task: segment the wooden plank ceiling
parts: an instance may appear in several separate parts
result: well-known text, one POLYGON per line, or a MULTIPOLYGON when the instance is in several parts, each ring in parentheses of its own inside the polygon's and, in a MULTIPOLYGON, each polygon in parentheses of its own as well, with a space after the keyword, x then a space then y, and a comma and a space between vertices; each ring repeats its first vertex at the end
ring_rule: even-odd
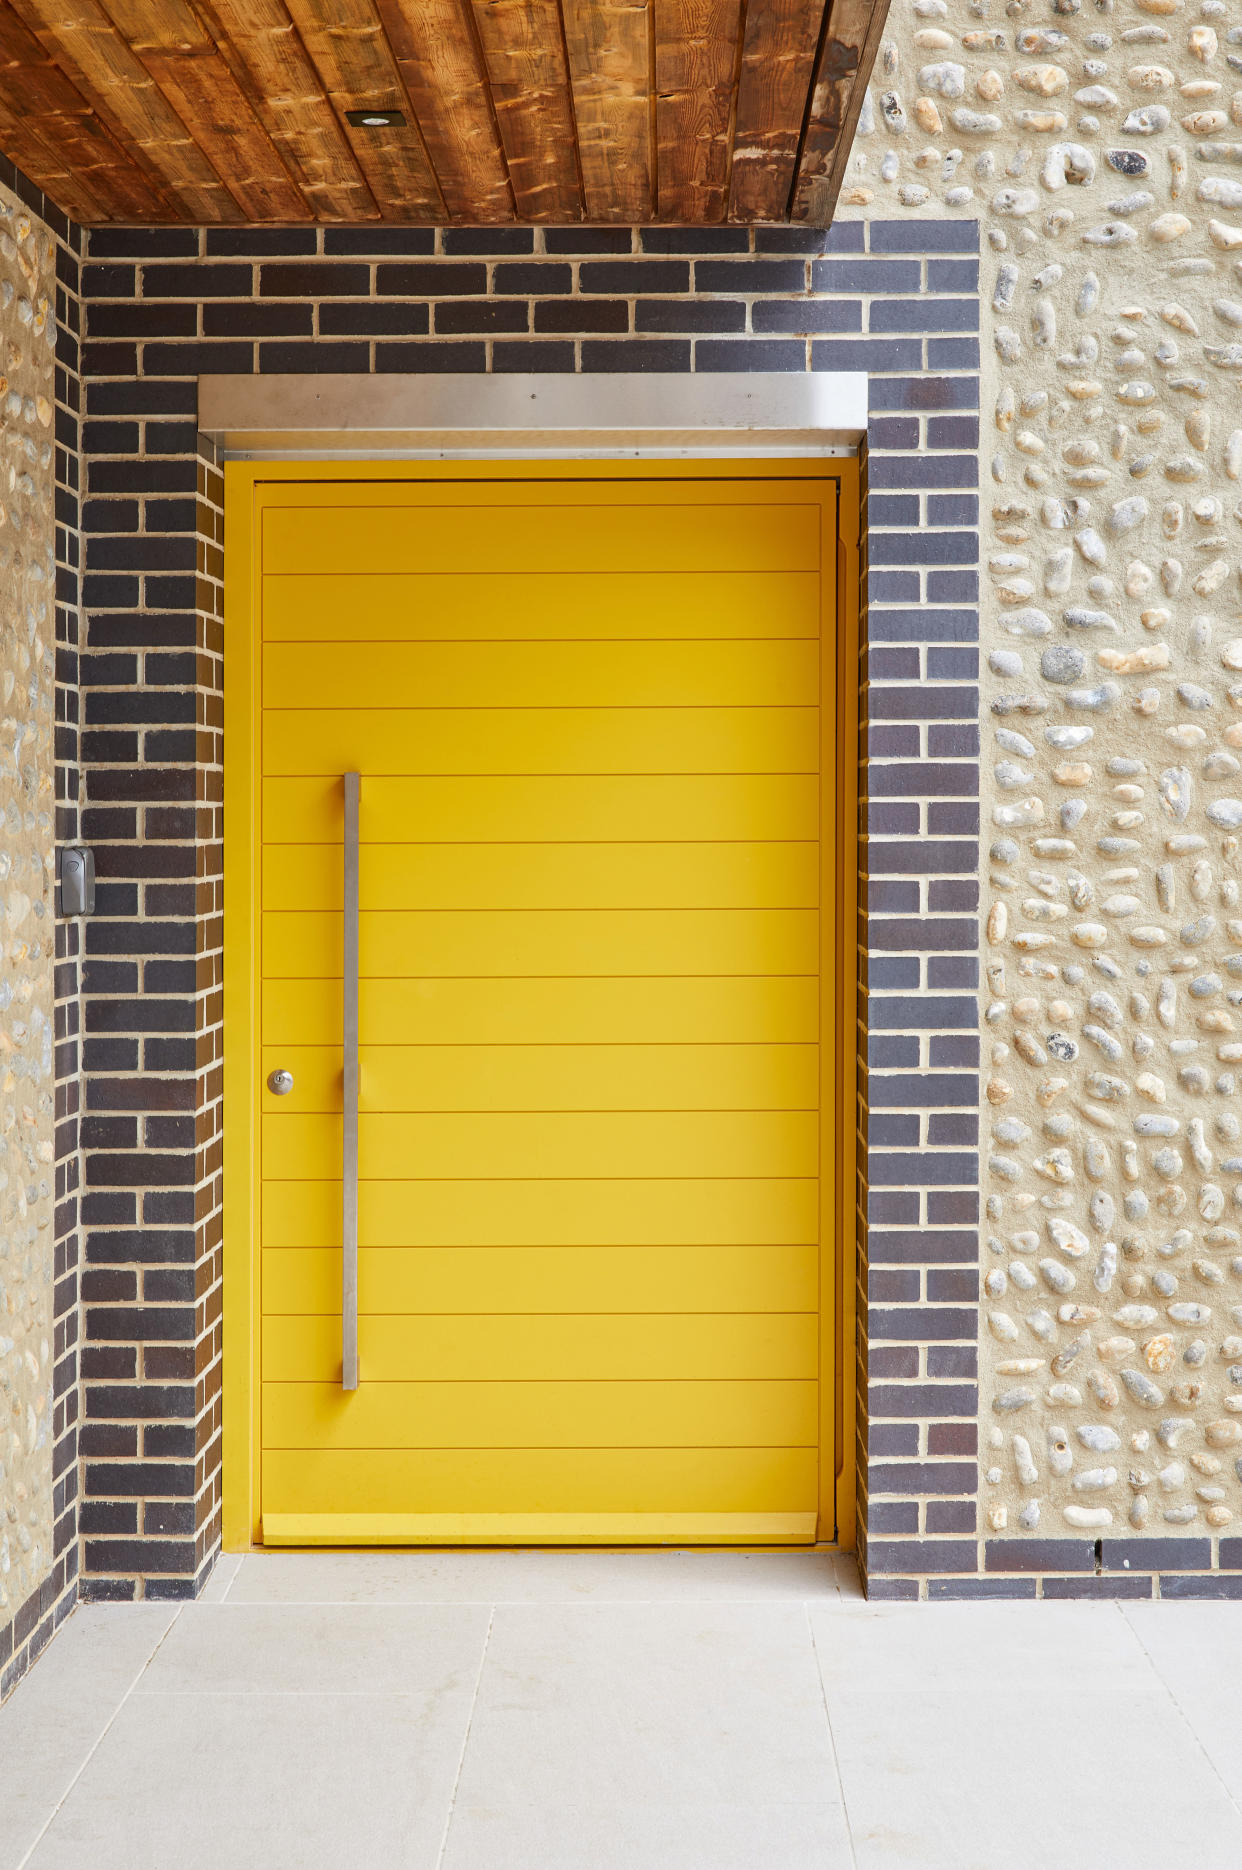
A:
POLYGON ((86 223, 135 222, 643 223, 829 221, 887 7, 887 0, 0 0, 0 149, 67 212, 86 223), (348 123, 348 110, 400 111, 405 122, 372 129, 348 123))

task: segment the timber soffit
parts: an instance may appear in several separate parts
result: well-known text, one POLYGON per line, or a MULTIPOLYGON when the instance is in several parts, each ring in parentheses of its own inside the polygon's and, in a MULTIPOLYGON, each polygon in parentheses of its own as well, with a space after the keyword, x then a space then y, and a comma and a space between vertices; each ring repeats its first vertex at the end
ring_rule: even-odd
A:
POLYGON ((825 226, 831 217, 889 0, 0 0, 0 147, 56 204, 83 223, 392 222, 405 224, 806 222, 825 226), (349 124, 347 111, 399 111, 405 122, 376 129, 349 124))

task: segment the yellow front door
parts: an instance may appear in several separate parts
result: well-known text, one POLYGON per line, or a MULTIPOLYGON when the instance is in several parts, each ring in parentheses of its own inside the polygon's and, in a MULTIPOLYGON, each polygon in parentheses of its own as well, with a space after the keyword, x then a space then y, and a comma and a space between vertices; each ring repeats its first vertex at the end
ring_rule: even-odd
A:
POLYGON ((834 1214, 823 1140, 825 957, 835 894, 825 831, 821 703, 835 627, 837 480, 653 469, 642 475, 281 481, 254 484, 256 1027, 250 1066, 258 1116, 258 1510, 264 1542, 806 1541, 831 1536, 833 1449, 824 1442, 822 1237, 834 1214), (359 773, 359 1383, 342 1389, 343 774, 359 773), (267 1088, 275 1071, 293 1075, 288 1095, 267 1088))

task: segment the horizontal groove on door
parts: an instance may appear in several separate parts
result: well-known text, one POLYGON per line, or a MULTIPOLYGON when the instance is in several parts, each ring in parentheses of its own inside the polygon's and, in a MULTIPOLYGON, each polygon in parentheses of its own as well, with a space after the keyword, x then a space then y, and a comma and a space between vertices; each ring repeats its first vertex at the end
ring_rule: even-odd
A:
POLYGON ((819 638, 819 572, 697 572, 686 578, 672 612, 660 604, 667 574, 626 570, 622 572, 528 572, 518 579, 505 572, 401 573, 351 572, 328 576, 295 572, 267 576, 262 583, 265 641, 329 641, 352 649, 357 641, 636 640, 744 637, 819 638))
POLYGON ((390 693, 383 707, 374 709, 272 707, 260 722, 264 775, 329 775, 364 765, 371 775, 609 774, 745 772, 815 773, 818 762, 819 709, 805 704, 780 706, 738 705, 535 707, 427 707, 412 695, 399 704, 390 693))
MULTIPOLYGON (((362 1382, 400 1382, 416 1375, 420 1381, 536 1381, 554 1370, 562 1380, 731 1379, 741 1381, 776 1378, 814 1380, 817 1366, 817 1322, 814 1312, 743 1314, 527 1314, 517 1330, 510 1315, 375 1314, 359 1318, 359 1362, 362 1382)), ((263 1323, 264 1382, 338 1381, 340 1372, 340 1317, 267 1315, 263 1323)))
MULTIPOLYGON (((361 1044, 366 1048, 413 1028, 422 1043, 614 1043, 817 1042, 819 1021, 818 976, 711 977, 574 978, 432 978, 363 980, 360 995, 361 1044)), ((342 1043, 339 992, 324 991, 323 982, 295 980, 263 981, 261 999, 263 1043, 342 1043)))
MULTIPOLYGON (((598 1179, 719 1176, 754 1177, 808 1176, 818 1174, 818 1111, 785 1111, 387 1112, 369 1110, 364 1099, 359 1120, 359 1173, 361 1180, 470 1178, 491 1181, 519 1178, 598 1179)), ((263 1174, 270 1179, 333 1178, 341 1147, 341 1119, 328 1114, 272 1114, 262 1117, 263 1174)))
POLYGON ((339 508, 329 512, 273 507, 264 515, 262 564, 265 574, 334 575, 356 573, 546 572, 550 560, 559 572, 727 572, 819 570, 821 519, 817 503, 756 507, 743 502, 717 500, 696 505, 691 528, 679 507, 649 503, 592 510, 589 503, 529 506, 489 503, 486 530, 480 530, 477 503, 441 503, 424 508, 378 503, 370 509, 339 508))
POLYGON ((366 1381, 356 1394, 345 1395, 333 1381, 265 1381, 263 1392, 263 1441, 266 1448, 526 1447, 627 1448, 815 1446, 818 1435, 818 1390, 814 1379, 776 1380, 524 1381, 366 1381))
MULTIPOLYGON (((803 1110, 817 1107, 819 1052, 813 1044, 617 1045, 465 1046, 394 1043, 363 1048, 359 1059, 365 1107, 391 1113, 730 1110, 803 1110)), ((266 1095, 265 1108, 274 1120, 304 1112, 339 1113, 342 1107, 339 1047, 291 1045, 266 1048, 261 1059, 262 1076, 279 1067, 293 1072, 294 1092, 279 1100, 266 1095)))
MULTIPOLYGON (((818 846, 813 840, 780 841, 710 843, 654 842, 595 845, 591 843, 365 846, 360 851, 360 910, 365 913, 400 910, 790 908, 816 907, 819 901, 818 846)), ((314 844, 266 845, 263 862, 264 899, 267 910, 341 910, 341 880, 331 847, 314 844)))
MULTIPOLYGON (((359 1255, 359 1302, 362 1313, 555 1314, 595 1310, 634 1313, 694 1310, 747 1313, 812 1311, 818 1304, 818 1263, 811 1244, 672 1245, 646 1241, 627 1245, 503 1246, 361 1245, 359 1255)), ((340 1307, 340 1248, 298 1244, 263 1249, 262 1275, 265 1309, 273 1314, 338 1315, 340 1307)))
POLYGON ((384 643, 374 657, 344 656, 335 644, 306 643, 266 645, 261 659, 262 704, 265 709, 391 708, 396 700, 417 696, 420 707, 601 707, 796 705, 818 690, 818 645, 807 640, 715 640, 711 642, 492 642, 483 656, 477 643, 384 643))
POLYGON ((458 1448, 390 1450, 265 1450, 262 1455, 264 1512, 384 1512, 395 1499, 416 1502, 423 1512, 498 1512, 606 1513, 627 1500, 641 1500, 648 1511, 694 1513, 772 1512, 774 1500, 786 1511, 814 1512, 817 1495, 817 1451, 812 1448, 598 1449, 587 1462, 580 1449, 527 1449, 520 1464, 511 1449, 479 1450, 458 1448))
MULTIPOLYGON (((819 814, 818 776, 801 774, 565 775, 504 775, 439 777, 369 777, 361 812, 360 841, 363 848, 417 844, 574 843, 610 844, 649 841, 657 829, 661 843, 816 840, 819 814)), ((265 785, 262 833, 265 843, 340 845, 343 817, 339 779, 329 777, 269 778, 265 785)))
MULTIPOLYGON (((815 909, 563 910, 369 911, 360 918, 360 971, 363 979, 427 976, 516 978, 546 976, 815 975, 819 940, 818 913, 815 909)), ((268 912, 261 923, 267 979, 340 979, 342 962, 340 913, 290 910, 268 912)))

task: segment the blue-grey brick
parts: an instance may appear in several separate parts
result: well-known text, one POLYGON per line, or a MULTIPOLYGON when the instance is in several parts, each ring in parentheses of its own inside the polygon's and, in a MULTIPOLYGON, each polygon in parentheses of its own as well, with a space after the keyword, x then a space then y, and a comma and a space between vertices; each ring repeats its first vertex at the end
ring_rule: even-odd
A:
MULTIPOLYGON (((874 641, 901 642, 975 642, 979 639, 977 612, 959 609, 925 608, 918 610, 877 607, 868 611, 867 628, 868 636, 874 641)), ((970 712, 977 713, 977 699, 970 712)))
POLYGON ((977 722, 963 722, 948 724, 930 724, 928 730, 926 751, 929 758, 968 758, 977 759, 980 751, 980 730, 977 722))
MULTIPOLYGON (((906 993, 891 998, 873 994, 868 1001, 868 1023, 871 1031, 968 1030, 978 1025, 978 1007, 975 997, 906 993)), ((933 1106, 940 1100, 932 1093, 941 1081, 928 1078, 925 1102, 933 1106)), ((960 1104, 964 1098, 955 1096, 951 1101, 960 1104)))
POLYGON ((978 909, 979 887, 977 878, 934 879, 929 886, 928 907, 932 913, 957 912, 973 913, 978 909))
POLYGON ((862 329, 862 306, 858 300, 798 298, 788 299, 756 300, 752 306, 752 329, 757 333, 777 332, 805 335, 816 335, 830 333, 860 333, 862 329))
POLYGON ((877 565, 974 565, 978 558, 978 535, 973 531, 954 531, 931 529, 911 532, 874 531, 868 539, 868 562, 877 565))
POLYGON ((866 859, 869 869, 879 874, 926 875, 942 873, 972 873, 978 866, 977 842, 968 839, 942 840, 919 838, 879 840, 872 835, 868 841, 866 859))
POLYGON ((980 1054, 980 1042, 977 1035, 944 1033, 935 1035, 931 1038, 929 1046, 929 1062, 932 1068, 951 1069, 956 1067, 977 1068, 980 1054))
POLYGON ((917 1148, 920 1141, 920 1123, 917 1115, 903 1112, 873 1114, 867 1121, 868 1144, 873 1147, 900 1148, 917 1148))
MULTIPOLYGON (((917 527, 920 523, 920 502, 918 494, 902 494, 890 495, 872 494, 867 502, 868 524, 874 526, 905 527, 917 527)), ((974 523, 972 516, 956 523, 974 523)), ((955 523, 950 521, 933 521, 930 523, 955 523)))
POLYGON ((914 687, 887 685, 872 687, 866 695, 866 711, 869 718, 891 720, 976 719, 978 711, 978 690, 971 686, 926 686, 914 687))
POLYGON ((921 263, 917 260, 887 260, 864 258, 816 260, 812 267, 812 283, 814 291, 833 293, 877 293, 892 292, 917 293, 920 287, 921 263))
POLYGON ((868 648, 865 657, 865 679, 870 682, 918 680, 920 675, 920 656, 917 648, 879 645, 868 648))
POLYGON ((977 378, 958 376, 951 377, 919 375, 911 377, 874 378, 868 385, 869 408, 872 413, 903 410, 920 411, 963 409, 978 409, 979 389, 977 378))
POLYGON ((962 337, 930 337, 927 341, 927 362, 929 369, 946 369, 978 372, 980 366, 980 354, 979 343, 976 338, 962 337))
POLYGON ((812 369, 827 371, 884 372, 908 372, 920 369, 923 363, 922 340, 918 338, 861 338, 855 339, 822 339, 814 341, 812 347, 812 369))
POLYGON ((979 1121, 977 1112, 972 1110, 967 1112, 937 1113, 928 1118, 926 1140, 929 1147, 977 1147, 979 1140, 979 1121))
POLYGON ((919 1043, 916 1038, 904 1034, 896 1035, 869 1034, 867 1042, 867 1061, 872 1068, 909 1068, 918 1065, 919 1043))
POLYGON ((933 835, 977 835, 979 828, 979 810, 978 805, 964 801, 953 800, 933 803, 928 807, 928 831, 933 835))
POLYGON ((929 494, 927 500, 927 523, 936 526, 977 526, 979 513, 978 496, 973 494, 929 494))
POLYGON ((871 487, 877 489, 928 489, 934 491, 955 487, 974 488, 978 483, 978 462, 974 454, 887 454, 878 451, 869 457, 868 474, 871 487))
MULTIPOLYGON (((971 1266, 977 1262, 979 1247, 978 1232, 917 1227, 910 1223, 906 1232, 896 1227, 870 1227, 867 1244, 869 1264, 929 1266, 935 1264, 961 1266, 971 1266)), ((871 1197, 872 1203, 890 1191, 878 1191, 871 1197)))
POLYGON ((920 892, 917 882, 894 879, 867 879, 864 885, 867 904, 872 913, 918 913, 920 892))
POLYGON ((919 762, 877 763, 869 768, 866 783, 867 796, 871 798, 891 797, 977 797, 979 772, 973 763, 964 761, 948 763, 924 760, 919 762))
POLYGON ((932 258, 927 261, 927 289, 929 293, 966 294, 978 291, 979 284, 979 263, 977 259, 938 259, 932 258))
POLYGON ((972 681, 977 679, 979 670, 979 651, 972 647, 957 647, 931 646, 927 652, 927 676, 933 680, 972 681))
POLYGON ((917 989, 920 981, 920 964, 917 958, 904 956, 871 957, 867 962, 868 984, 871 988, 906 989, 917 989))
POLYGON ((868 570, 868 592, 870 601, 874 603, 912 603, 918 601, 921 595, 919 572, 913 571, 868 570))
MULTIPOLYGON (((974 1108, 977 1103, 978 1091, 977 1077, 972 1073, 879 1073, 872 1071, 867 1080, 867 1102, 873 1108, 931 1109, 974 1108)), ((869 1021, 874 1031, 874 1021, 870 1019, 870 1011, 876 1003, 872 1000, 869 1006, 869 1021)), ((907 1021, 907 1025, 925 1022, 907 1021)))
MULTIPOLYGON (((868 422, 868 444, 871 449, 902 450, 918 449, 920 443, 920 419, 916 416, 873 417, 868 422)), ((869 510, 869 522, 875 524, 875 517, 869 510)))
POLYGON ((862 252, 864 242, 864 228, 859 222, 836 222, 826 229, 800 226, 762 226, 755 229, 755 250, 760 253, 805 254, 862 252))
POLYGON ((978 330, 979 298, 958 299, 918 297, 909 299, 895 298, 878 298, 871 301, 869 308, 868 331, 874 335, 910 332, 935 333, 972 333, 978 330))
POLYGON ((979 965, 977 957, 952 955, 931 956, 928 963, 928 987, 944 989, 956 988, 977 989, 979 976, 979 965))
POLYGON ((976 948, 978 941, 978 929, 974 920, 965 918, 894 918, 869 918, 866 932, 873 945, 881 950, 898 951, 959 951, 976 948))
POLYGON ((920 754, 920 730, 916 724, 885 724, 867 723, 864 728, 865 744, 868 758, 915 758, 920 754))
POLYGON ((698 339, 695 346, 695 369, 705 371, 749 371, 758 370, 799 372, 805 369, 805 344, 800 340, 742 338, 737 340, 719 339, 698 339))
POLYGON ((976 570, 929 570, 927 586, 927 599, 929 603, 942 604, 977 603, 979 596, 979 578, 976 570))
POLYGON ((978 223, 970 221, 940 220, 873 220, 868 223, 868 250, 873 253, 974 253, 978 251, 979 239, 978 223))

